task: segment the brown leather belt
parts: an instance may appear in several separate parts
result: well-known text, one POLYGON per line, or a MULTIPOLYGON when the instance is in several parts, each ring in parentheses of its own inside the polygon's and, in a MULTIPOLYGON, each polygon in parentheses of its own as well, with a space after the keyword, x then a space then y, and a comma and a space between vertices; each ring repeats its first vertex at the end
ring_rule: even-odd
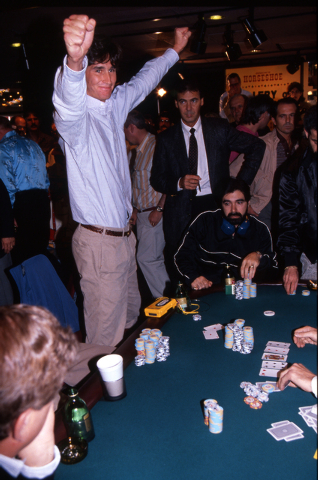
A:
POLYGON ((83 227, 87 229, 96 233, 102 234, 105 233, 105 235, 113 236, 118 237, 129 236, 131 232, 130 230, 124 232, 108 230, 106 229, 105 231, 103 228, 99 228, 91 225, 87 225, 81 224, 82 226, 83 227))
POLYGON ((156 210, 157 207, 153 206, 155 207, 150 207, 146 209, 142 210, 138 210, 139 213, 148 212, 148 211, 152 211, 156 210))

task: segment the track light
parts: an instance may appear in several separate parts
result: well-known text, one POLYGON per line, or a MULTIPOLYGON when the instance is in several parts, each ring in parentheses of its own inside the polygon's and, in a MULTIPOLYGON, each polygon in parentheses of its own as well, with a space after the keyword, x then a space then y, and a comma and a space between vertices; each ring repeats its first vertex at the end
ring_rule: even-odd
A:
POLYGON ((206 29, 207 26, 204 20, 204 13, 203 15, 199 15, 198 22, 194 25, 195 31, 193 34, 193 39, 191 43, 190 50, 191 52, 199 54, 204 54, 206 50, 207 44, 205 41, 205 37, 206 29))
POLYGON ((242 22, 245 29, 247 33, 247 38, 252 47, 255 49, 267 40, 267 38, 263 30, 257 30, 255 27, 251 18, 247 18, 242 21, 242 22))
POLYGON ((231 25, 229 23, 226 27, 226 28, 224 36, 224 40, 226 47, 225 54, 228 60, 231 61, 236 61, 242 54, 239 44, 234 43, 233 34, 234 33, 231 29, 231 25))
POLYGON ((304 61, 299 52, 298 52, 294 59, 288 64, 286 68, 289 74, 290 73, 292 75, 298 71, 300 66, 304 61))

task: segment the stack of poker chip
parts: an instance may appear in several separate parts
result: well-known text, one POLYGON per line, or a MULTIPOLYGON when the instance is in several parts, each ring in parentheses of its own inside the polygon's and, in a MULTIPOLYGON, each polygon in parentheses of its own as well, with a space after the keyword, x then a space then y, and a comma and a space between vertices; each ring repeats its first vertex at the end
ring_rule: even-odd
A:
POLYGON ((169 342, 170 338, 166 336, 161 336, 156 350, 156 357, 157 361, 161 362, 162 361, 166 361, 167 358, 170 354, 170 349, 169 342))
POLYGON ((221 433, 223 429, 223 409, 220 405, 216 404, 215 406, 208 408, 209 418, 209 431, 214 434, 221 433))
POLYGON ((137 355, 141 355, 144 356, 146 355, 144 343, 146 341, 142 338, 140 337, 135 340, 135 346, 137 353, 137 355))
POLYGON ((145 365, 146 361, 146 359, 145 355, 137 355, 135 358, 135 365, 137 366, 141 366, 145 365))
POLYGON ((261 389, 256 385, 252 384, 249 382, 243 382, 239 385, 244 391, 247 395, 248 396, 244 398, 244 402, 249 405, 252 409, 259 409, 262 407, 262 403, 268 401, 269 399, 268 392, 267 392, 262 389, 261 389))
POLYGON ((244 343, 250 343, 252 346, 253 348, 254 344, 254 341, 253 328, 249 326, 245 326, 243 327, 244 343))
POLYGON ((235 297, 238 301, 239 300, 243 299, 243 290, 244 282, 241 280, 237 280, 235 286, 235 297))
POLYGON ((250 290, 251 280, 249 279, 244 279, 243 290, 243 299, 249 299, 250 297, 250 290))
POLYGON ((156 354, 156 350, 155 345, 153 341, 149 339, 145 341, 145 350, 146 354, 145 359, 145 363, 150 364, 154 363, 155 362, 156 354))
POLYGON ((233 342, 232 351, 236 351, 241 352, 242 348, 243 340, 244 340, 244 336, 242 327, 239 326, 234 323, 233 328, 232 326, 233 334, 233 342))
POLYGON ((224 347, 230 349, 232 349, 233 345, 233 331, 231 327, 235 324, 229 324, 225 326, 225 336, 224 347))
POLYGON ((212 399, 208 399, 203 402, 204 408, 204 421, 205 425, 209 425, 209 408, 215 408, 218 403, 216 400, 212 399))
POLYGON ((251 283, 249 287, 250 294, 250 298, 256 298, 257 296, 257 287, 256 283, 251 283))

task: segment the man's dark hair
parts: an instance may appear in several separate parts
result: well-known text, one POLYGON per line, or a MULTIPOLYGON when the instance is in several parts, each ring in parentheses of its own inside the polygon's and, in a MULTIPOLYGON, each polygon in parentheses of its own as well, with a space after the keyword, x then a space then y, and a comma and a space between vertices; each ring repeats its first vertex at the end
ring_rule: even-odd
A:
POLYGON ((296 108, 296 112, 298 108, 297 102, 291 97, 284 97, 286 98, 282 98, 276 102, 273 103, 273 117, 276 118, 277 114, 277 110, 279 105, 284 104, 294 104, 296 108))
POLYGON ((12 129, 11 123, 10 122, 6 117, 2 116, 0 116, 0 128, 3 129, 12 129))
POLYGON ((252 123, 254 126, 258 122, 260 117, 264 112, 268 112, 272 117, 273 109, 273 105, 274 101, 267 95, 261 94, 263 95, 258 95, 254 97, 248 97, 246 108, 241 121, 242 124, 248 124, 252 123))
POLYGON ((33 115, 39 119, 40 121, 40 117, 36 109, 31 109, 24 112, 23 117, 25 120, 28 116, 33 115))
POLYGON ((309 108, 306 112, 303 119, 304 129, 310 134, 312 129, 317 130, 317 106, 315 105, 309 108))
POLYGON ((166 118, 168 118, 170 121, 170 115, 168 111, 162 111, 158 116, 159 120, 161 117, 166 118))
POLYGON ((120 62, 122 55, 122 50, 120 46, 110 40, 109 38, 105 37, 106 38, 98 39, 94 40, 91 46, 88 51, 87 55, 88 61, 88 66, 98 63, 104 63, 110 61, 113 67, 117 68, 120 62))
POLYGON ((229 74, 227 77, 226 81, 228 82, 232 79, 233 79, 237 78, 241 84, 241 80, 240 77, 237 73, 233 72, 234 73, 229 74))
POLYGON ((126 129, 131 124, 135 125, 138 129, 142 130, 143 129, 147 129, 147 125, 144 118, 143 114, 136 110, 132 110, 128 115, 125 123, 124 126, 126 129))
POLYGON ((188 91, 192 92, 199 92, 201 98, 203 97, 202 92, 202 90, 198 81, 194 78, 187 78, 189 79, 184 79, 180 81, 177 85, 176 90, 177 94, 179 93, 181 94, 188 91))
POLYGON ((295 88, 299 90, 302 94, 303 93, 303 89, 302 85, 298 82, 293 82, 289 84, 287 90, 289 92, 295 88))
POLYGON ((251 197, 250 193, 250 189, 246 182, 239 178, 230 177, 229 181, 227 183, 224 187, 224 189, 222 193, 222 199, 227 194, 232 193, 238 190, 241 191, 244 195, 244 197, 247 202, 249 201, 251 197))

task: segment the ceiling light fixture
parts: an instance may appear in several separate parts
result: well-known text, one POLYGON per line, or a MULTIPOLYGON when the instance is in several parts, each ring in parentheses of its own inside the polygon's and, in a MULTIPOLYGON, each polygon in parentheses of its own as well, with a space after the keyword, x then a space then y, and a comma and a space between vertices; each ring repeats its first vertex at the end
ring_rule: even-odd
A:
POLYGON ((11 44, 12 47, 16 48, 21 46, 21 43, 15 43, 11 44))
POLYGON ((153 33, 157 35, 161 34, 163 33, 159 31, 153 33))
POLYGON ((298 50, 297 54, 292 61, 288 64, 286 68, 289 74, 290 73, 292 75, 298 71, 300 66, 304 61, 304 60, 301 56, 299 51, 298 50))
POLYGON ((216 20, 214 21, 219 20, 220 20, 224 18, 223 16, 219 15, 213 15, 208 18, 211 20, 216 20))
POLYGON ((194 27, 193 27, 195 30, 192 37, 193 38, 191 43, 190 50, 192 52, 198 54, 204 54, 206 50, 207 44, 205 41, 205 37, 206 29, 207 26, 204 20, 204 14, 202 14, 198 16, 198 20, 194 27))
POLYGON ((229 61, 236 61, 242 54, 239 44, 234 43, 233 33, 234 33, 231 29, 231 24, 227 24, 224 36, 224 40, 226 48, 225 53, 226 56, 229 61))
POLYGON ((259 30, 255 28, 254 21, 254 8, 252 7, 249 11, 249 17, 244 19, 242 22, 247 34, 247 38, 252 47, 255 49, 267 40, 267 38, 263 30, 259 30))

